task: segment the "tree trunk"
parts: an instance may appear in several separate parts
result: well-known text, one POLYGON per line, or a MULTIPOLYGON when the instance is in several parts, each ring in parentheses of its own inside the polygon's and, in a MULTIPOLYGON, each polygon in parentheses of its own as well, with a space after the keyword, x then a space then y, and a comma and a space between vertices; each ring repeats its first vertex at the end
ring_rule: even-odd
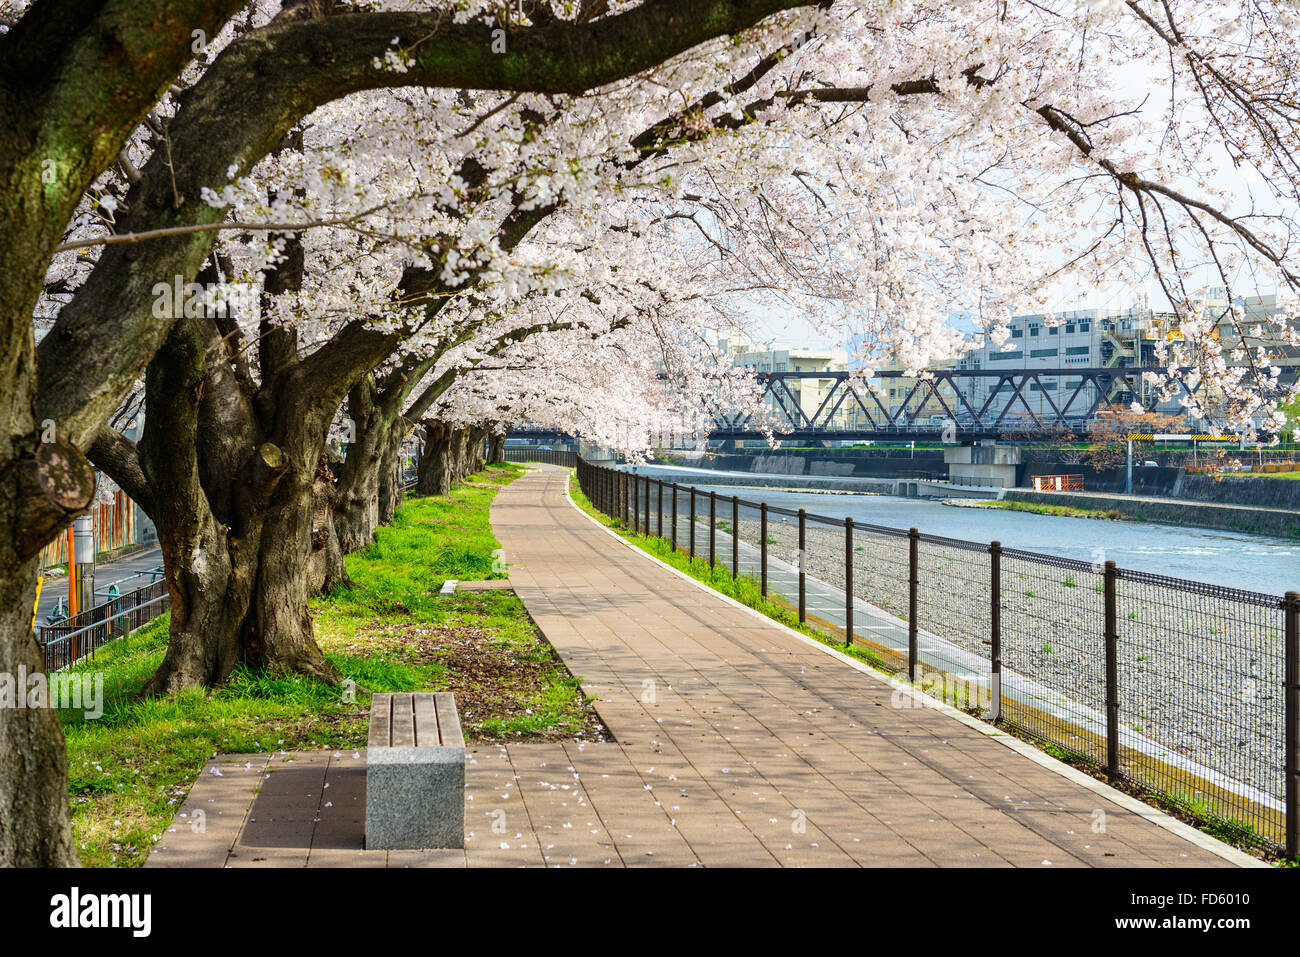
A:
POLYGON ((488 458, 489 463, 498 463, 504 461, 504 452, 505 432, 494 432, 491 434, 488 458))
POLYGON ((466 430, 466 448, 467 452, 466 475, 473 474, 483 470, 485 466, 485 442, 488 432, 487 428, 475 427, 466 430))
POLYGON ((209 685, 225 680, 242 658, 240 633, 247 611, 261 521, 254 513, 250 523, 233 523, 232 515, 216 516, 200 475, 200 398, 205 390, 208 354, 199 323, 184 320, 176 326, 146 372, 146 425, 138 449, 140 468, 151 492, 149 514, 157 529, 171 601, 169 643, 163 662, 143 690, 145 694, 165 694, 195 685, 209 685))
MULTIPOLYGON (((151 516, 157 526, 173 608, 167 653, 144 692, 163 694, 189 687, 218 685, 241 661, 278 673, 303 671, 332 681, 336 673, 314 641, 308 605, 316 479, 324 440, 323 427, 318 440, 291 442, 282 424, 275 431, 281 443, 268 442, 256 416, 241 414, 241 394, 219 354, 220 337, 206 321, 186 319, 178 323, 147 372, 145 431, 139 446, 140 465, 151 491, 151 516)), ((295 385, 288 378, 264 390, 267 408, 276 409, 295 385)))
POLYGON ((308 604, 310 592, 309 568, 312 545, 312 518, 314 509, 313 480, 291 468, 279 481, 272 499, 265 508, 266 518, 258 556, 258 570, 250 616, 243 635, 246 654, 254 662, 272 673, 306 673, 334 683, 339 673, 326 658, 316 642, 308 604))
POLYGON ((449 492, 453 481, 455 448, 453 432, 445 423, 434 421, 425 424, 426 434, 425 441, 420 460, 418 476, 418 489, 422 495, 444 495, 449 492))
POLYGON ((378 522, 382 525, 391 525, 401 501, 404 478, 401 461, 401 451, 408 427, 407 420, 399 418, 390 433, 381 458, 379 473, 378 504, 378 522))
MULTIPOLYGON (((0 818, 0 867, 74 866, 78 864, 70 824, 65 743, 57 713, 50 707, 14 707, 6 703, 0 710, 0 818)), ((20 559, 13 548, 12 502, 0 496, 0 627, 0 672, 9 675, 16 684, 21 669, 28 675, 44 672, 43 655, 32 633, 32 615, 35 602, 36 557, 20 559)), ((28 688, 15 686, 15 705, 28 688)))
POLYGON ((331 460, 337 457, 331 448, 322 457, 313 484, 313 508, 311 541, 312 549, 308 572, 308 583, 311 594, 329 594, 342 587, 350 587, 352 583, 346 572, 343 549, 336 519, 339 495, 331 460))
POLYGON ((374 541, 374 532, 379 523, 379 496, 384 453, 396 418, 373 399, 371 381, 362 381, 349 394, 348 408, 354 429, 354 440, 349 442, 338 485, 338 495, 334 518, 339 544, 343 554, 350 554, 368 547, 374 541))

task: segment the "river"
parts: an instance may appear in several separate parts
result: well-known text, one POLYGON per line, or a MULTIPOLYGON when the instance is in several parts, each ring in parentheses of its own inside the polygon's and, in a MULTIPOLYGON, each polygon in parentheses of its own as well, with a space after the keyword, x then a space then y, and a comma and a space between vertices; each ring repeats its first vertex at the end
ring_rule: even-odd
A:
MULTIPOLYGON (((709 484, 708 488, 723 494, 839 518, 852 517, 855 521, 904 529, 916 526, 921 532, 978 542, 999 541, 1005 546, 1089 561, 1112 560, 1122 567, 1274 594, 1300 589, 1300 541, 1226 531, 1131 522, 1047 516, 996 509, 959 508, 931 500, 875 495, 778 490, 758 487, 733 487, 709 484)), ((640 470, 667 479, 674 470, 660 467, 640 470)), ((680 472, 676 480, 685 483, 692 479, 680 472)))

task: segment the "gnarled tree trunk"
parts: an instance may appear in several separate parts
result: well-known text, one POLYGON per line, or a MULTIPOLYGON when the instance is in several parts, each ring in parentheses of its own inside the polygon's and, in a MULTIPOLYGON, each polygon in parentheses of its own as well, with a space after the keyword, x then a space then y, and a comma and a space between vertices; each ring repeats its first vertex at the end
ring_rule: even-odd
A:
POLYGON ((308 572, 309 590, 314 594, 327 594, 352 584, 347 574, 336 518, 340 494, 333 467, 339 457, 328 447, 320 460, 313 484, 313 506, 311 539, 312 549, 308 572))
POLYGON ((408 428, 407 420, 400 417, 389 435, 380 463, 379 474, 378 505, 378 520, 381 525, 391 525, 401 501, 404 477, 401 464, 401 450, 408 428))
POLYGON ((422 495, 446 495, 452 486, 456 455, 453 431, 446 423, 435 420, 425 423, 425 438, 419 465, 417 487, 422 495))
POLYGON ((493 431, 490 436, 488 459, 488 463, 498 463, 504 461, 504 446, 506 435, 504 431, 499 432, 493 431))

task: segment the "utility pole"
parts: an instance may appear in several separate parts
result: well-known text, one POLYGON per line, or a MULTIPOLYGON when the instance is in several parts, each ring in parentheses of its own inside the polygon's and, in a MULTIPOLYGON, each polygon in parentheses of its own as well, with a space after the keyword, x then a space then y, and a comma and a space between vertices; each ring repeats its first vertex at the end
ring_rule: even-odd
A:
POLYGON ((70 579, 70 590, 75 589, 77 596, 77 606, 79 611, 84 611, 94 607, 94 580, 96 556, 94 533, 94 520, 93 513, 86 513, 73 521, 73 537, 75 564, 75 580, 70 579))
POLYGON ((1127 451, 1126 474, 1125 495, 1132 495, 1133 479, 1133 441, 1131 437, 1127 439, 1127 451))

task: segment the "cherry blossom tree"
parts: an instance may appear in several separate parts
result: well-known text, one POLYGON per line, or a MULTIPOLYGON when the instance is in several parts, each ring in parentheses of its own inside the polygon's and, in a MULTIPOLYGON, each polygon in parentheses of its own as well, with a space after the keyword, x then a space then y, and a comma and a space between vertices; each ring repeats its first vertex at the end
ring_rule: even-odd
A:
MULTIPOLYGON (((1062 290, 1103 282, 1156 283, 1184 320, 1156 381, 1170 387, 1193 376, 1226 397, 1230 424, 1249 429, 1289 396, 1277 360, 1296 338, 1296 8, 1280 0, 1005 3, 873 0, 812 5, 765 0, 543 3, 393 2, 366 9, 324 0, 253 3, 185 0, 101 4, 92 15, 67 0, 1 6, 0 191, 4 421, 0 439, 0 668, 39 660, 27 618, 37 551, 91 498, 88 452, 153 498, 175 542, 169 572, 184 635, 157 690, 222 673, 250 612, 263 628, 262 661, 329 676, 305 618, 303 543, 312 539, 312 494, 328 427, 345 401, 360 441, 337 489, 350 542, 365 541, 375 471, 382 477, 402 415, 461 424, 489 411, 474 375, 489 375, 513 414, 545 414, 535 397, 552 396, 551 413, 587 434, 618 438, 599 406, 557 405, 560 383, 493 368, 535 334, 572 361, 574 336, 621 333, 564 372, 600 386, 610 409, 671 408, 664 388, 705 403, 722 376, 698 341, 705 325, 742 324, 752 307, 796 310, 828 334, 853 341, 867 367, 896 358, 915 371, 964 347, 946 319, 960 310, 1002 344, 1010 311, 1044 310, 1062 290), (242 322, 222 313, 219 297, 183 295, 192 281, 262 286, 261 315, 242 322), (147 436, 132 450, 104 426, 143 374, 147 436), (1272 285, 1284 309, 1266 328, 1245 328, 1232 300, 1272 285), (650 354, 675 360, 667 386, 644 378, 650 354), (1208 275, 1229 292, 1215 312, 1198 287, 1208 275), (183 290, 160 310, 158 287, 183 290), (626 392, 608 370, 630 370, 626 392), (232 537, 222 514, 243 516, 232 537)), ((34 785, 0 768, 0 861, 71 861, 57 725, 48 713, 0 714, 0 749, 51 769, 34 785)))

